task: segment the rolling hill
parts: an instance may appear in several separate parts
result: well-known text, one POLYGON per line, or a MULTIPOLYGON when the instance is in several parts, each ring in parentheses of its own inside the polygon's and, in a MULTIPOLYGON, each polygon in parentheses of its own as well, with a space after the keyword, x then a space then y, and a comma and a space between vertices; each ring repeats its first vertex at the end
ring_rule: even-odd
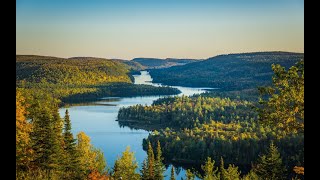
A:
POLYGON ((128 75, 131 66, 118 61, 110 60, 101 58, 79 57, 69 58, 69 59, 53 57, 28 55, 16 55, 16 77, 17 81, 21 80, 25 80, 29 82, 36 82, 45 81, 49 83, 72 84, 95 84, 111 82, 131 82, 130 78, 128 75))
POLYGON ((162 83, 168 85, 176 85, 194 87, 208 87, 221 88, 221 90, 240 90, 254 88, 258 86, 266 85, 271 83, 271 77, 273 73, 271 66, 273 64, 280 64, 285 67, 288 68, 304 57, 304 53, 278 52, 255 52, 251 53, 231 54, 214 56, 203 61, 190 63, 182 66, 177 66, 164 69, 153 69, 149 71, 155 83, 162 83))

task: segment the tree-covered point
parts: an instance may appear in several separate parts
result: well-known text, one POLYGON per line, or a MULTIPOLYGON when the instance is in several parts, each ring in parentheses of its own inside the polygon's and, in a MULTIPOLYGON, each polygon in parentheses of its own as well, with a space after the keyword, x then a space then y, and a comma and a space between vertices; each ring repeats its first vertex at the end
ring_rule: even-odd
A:
POLYGON ((213 119, 217 121, 227 122, 236 121, 242 121, 249 120, 253 121, 257 119, 257 113, 252 110, 253 105, 250 101, 235 100, 231 100, 228 98, 222 98, 216 97, 216 98, 197 96, 193 96, 189 97, 185 96, 175 97, 161 98, 153 102, 151 106, 136 105, 129 107, 124 107, 119 110, 118 115, 119 123, 124 125, 129 124, 134 124, 139 127, 140 124, 142 129, 148 125, 159 127, 169 127, 179 129, 196 127, 201 124, 210 122, 213 119))
POLYGON ((201 126, 190 129, 176 130, 168 128, 155 131, 146 138, 143 143, 145 151, 147 146, 146 142, 150 141, 155 148, 155 142, 160 141, 162 145, 163 149, 162 148, 163 155, 167 161, 182 164, 191 164, 196 168, 198 165, 203 163, 207 157, 211 157, 214 159, 219 160, 222 156, 226 163, 231 163, 240 166, 243 171, 246 171, 247 169, 259 154, 261 152, 268 146, 270 140, 274 140, 275 144, 279 147, 280 152, 284 158, 285 164, 292 168, 295 165, 303 165, 304 159, 304 134, 287 133, 278 128, 267 126, 262 126, 255 122, 242 121, 244 122, 225 123, 213 121, 209 123, 199 125, 201 126))
POLYGON ((66 103, 70 103, 85 102, 98 100, 102 98, 103 97, 109 96, 114 97, 133 97, 137 96, 168 95, 173 95, 181 93, 181 91, 175 88, 164 86, 157 87, 149 85, 139 85, 128 83, 108 83, 110 84, 102 85, 98 85, 91 88, 92 89, 94 89, 94 91, 73 94, 62 98, 62 101, 66 103))
POLYGON ((168 85, 174 85, 194 87, 207 87, 220 88, 225 91, 228 90, 238 90, 255 88, 259 86, 270 85, 271 83, 271 77, 273 73, 270 67, 273 63, 282 65, 286 68, 293 66, 298 61, 304 57, 304 53, 276 52, 256 52, 254 53, 230 54, 216 56, 203 61, 190 63, 182 66, 176 66, 164 69, 151 69, 150 73, 155 83, 162 83, 168 85))
POLYGON ((171 95, 181 93, 178 89, 167 87, 156 87, 148 85, 132 85, 133 77, 131 73, 138 70, 143 67, 136 62, 127 63, 125 60, 109 60, 100 58, 84 57, 76 57, 67 59, 54 57, 17 55, 16 58, 16 86, 20 88, 25 88, 34 93, 41 92, 49 93, 55 98, 62 100, 63 103, 75 103, 93 101, 103 97, 110 96, 125 97, 132 96, 155 95, 171 95))

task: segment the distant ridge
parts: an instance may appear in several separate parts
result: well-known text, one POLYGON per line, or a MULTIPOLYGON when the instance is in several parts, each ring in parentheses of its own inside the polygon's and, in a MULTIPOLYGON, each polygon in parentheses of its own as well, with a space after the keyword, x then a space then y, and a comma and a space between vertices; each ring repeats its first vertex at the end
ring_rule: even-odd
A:
POLYGON ((218 55, 202 61, 193 62, 182 66, 177 66, 164 69, 159 69, 151 70, 150 73, 155 83, 162 83, 168 85, 176 85, 194 87, 206 87, 221 88, 221 90, 240 90, 254 88, 261 86, 266 85, 271 83, 271 77, 273 73, 271 67, 272 64, 279 64, 287 68, 292 66, 301 59, 304 59, 304 53, 287 52, 277 51, 271 51, 267 52, 252 52, 218 55))
POLYGON ((168 58, 164 59, 156 58, 135 58, 131 61, 137 62, 149 69, 155 69, 166 68, 174 66, 179 66, 194 62, 196 62, 203 59, 184 59, 168 58))

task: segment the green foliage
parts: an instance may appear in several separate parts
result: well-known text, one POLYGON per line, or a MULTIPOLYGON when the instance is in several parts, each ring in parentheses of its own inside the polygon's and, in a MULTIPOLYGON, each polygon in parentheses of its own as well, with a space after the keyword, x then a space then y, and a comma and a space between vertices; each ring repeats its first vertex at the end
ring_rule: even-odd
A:
MULTIPOLYGON (((148 129, 147 126, 154 126, 157 130, 150 134, 148 138, 144 141, 144 149, 146 149, 146 141, 153 143, 160 141, 163 147, 162 149, 163 155, 167 161, 193 164, 198 165, 206 161, 207 156, 216 159, 222 157, 229 164, 233 164, 240 165, 246 172, 253 161, 257 158, 258 154, 268 147, 270 140, 273 140, 279 148, 280 153, 284 155, 284 164, 288 167, 304 164, 304 136, 303 131, 296 130, 290 131, 284 131, 282 126, 271 124, 273 123, 260 123, 257 119, 258 112, 253 108, 257 103, 248 101, 237 97, 238 91, 233 91, 233 98, 226 97, 231 92, 223 93, 224 98, 214 97, 218 94, 210 93, 206 93, 202 95, 162 98, 157 100, 150 106, 146 106, 138 105, 120 109, 118 116, 119 121, 131 121, 126 125, 148 129)), ((288 104, 296 108, 287 108, 288 114, 292 113, 296 113, 296 119, 302 119, 304 113, 303 92, 303 62, 299 62, 296 66, 291 67, 287 74, 281 66, 273 66, 277 78, 273 79, 274 83, 294 94, 295 98, 291 99, 288 104), (290 83, 297 86, 291 89, 290 83)), ((226 169, 221 170, 233 178, 238 177, 236 167, 232 165, 226 169)), ((277 109, 276 104, 270 104, 270 106, 265 108, 268 113, 268 109, 277 109)), ((301 128, 305 122, 301 121, 301 128)), ((289 98, 289 94, 286 94, 286 98, 289 98)), ((277 99, 278 104, 282 102, 277 99)), ((253 172, 250 176, 254 177, 253 172)), ((273 113, 266 114, 266 116, 273 113)))
POLYGON ((68 90, 76 90, 65 94, 61 94, 62 101, 66 103, 75 103, 80 102, 95 101, 99 100, 104 97, 108 96, 121 97, 126 97, 154 95, 166 95, 179 94, 180 92, 177 88, 164 87, 166 86, 157 87, 149 85, 139 85, 127 83, 108 83, 108 84, 89 86, 71 88, 68 90))
POLYGON ((190 169, 187 169, 185 176, 186 174, 186 180, 195 180, 195 176, 191 171, 190 169))
POLYGON ((254 167, 254 171, 260 178, 268 180, 277 180, 284 179, 285 177, 285 172, 286 170, 283 164, 282 165, 282 160, 279 152, 278 151, 277 147, 271 142, 269 147, 268 150, 267 154, 260 156, 257 163, 254 167))
POLYGON ((147 162, 148 162, 147 165, 148 168, 146 169, 148 169, 149 179, 154 179, 155 171, 154 173, 155 161, 153 150, 153 149, 150 142, 148 143, 147 162))
POLYGON ((29 116, 33 126, 33 130, 30 135, 32 143, 32 147, 35 153, 35 157, 34 162, 37 166, 44 169, 53 170, 60 170, 62 166, 61 166, 64 159, 62 158, 63 150, 62 145, 63 139, 62 134, 63 122, 59 115, 58 110, 58 106, 55 104, 48 105, 52 102, 55 103, 55 100, 49 96, 44 94, 38 94, 38 96, 34 98, 34 102, 32 102, 30 107, 33 111, 30 112, 29 116))
POLYGON ((140 172, 141 174, 141 180, 149 180, 150 175, 149 174, 148 164, 146 158, 143 162, 142 168, 140 172))
POLYGON ((303 58, 304 54, 300 53, 278 52, 255 52, 253 53, 230 54, 224 55, 220 55, 198 62, 187 64, 182 66, 178 66, 162 69, 151 69, 150 73, 155 83, 162 83, 168 85, 174 85, 194 87, 208 87, 219 88, 224 91, 228 90, 239 90, 256 88, 258 86, 262 86, 271 84, 271 80, 272 72, 270 68, 271 64, 275 63, 287 67, 291 67, 296 62, 303 58))
POLYGON ((208 157, 207 160, 204 165, 201 166, 201 167, 204 172, 203 180, 220 180, 220 173, 218 172, 218 168, 215 168, 214 163, 215 165, 215 161, 213 159, 212 161, 210 157, 208 157))
POLYGON ((287 72, 285 68, 279 65, 272 65, 272 69, 274 72, 273 81, 273 85, 268 87, 260 88, 260 93, 262 97, 260 100, 261 107, 258 108, 260 120, 264 123, 279 127, 286 131, 303 132, 304 130, 304 61, 300 60, 296 65, 291 67, 287 72))
POLYGON ((118 119, 121 124, 128 125, 127 121, 142 125, 142 127, 148 125, 158 125, 162 127, 187 128, 194 128, 200 124, 207 123, 214 119, 214 120, 224 122, 256 120, 258 114, 252 110, 252 103, 248 101, 236 100, 231 100, 228 98, 193 96, 189 97, 185 96, 180 97, 175 97, 163 98, 156 100, 151 106, 133 105, 135 106, 121 108, 118 113, 118 119))
POLYGON ((161 146, 159 141, 157 141, 157 150, 154 168, 154 179, 157 180, 163 180, 164 178, 163 174, 165 171, 165 167, 163 163, 162 162, 163 158, 162 155, 161 146))
POLYGON ((80 164, 80 158, 79 160, 80 155, 76 148, 76 139, 73 138, 73 135, 71 131, 71 123, 69 114, 68 110, 66 110, 64 120, 64 129, 63 133, 64 143, 64 150, 65 154, 64 161, 64 171, 69 172, 71 172, 67 175, 70 175, 69 178, 74 177, 75 177, 79 174, 80 164))
POLYGON ((61 58, 50 58, 38 56, 34 59, 33 56, 22 56, 16 55, 16 76, 17 80, 25 80, 31 82, 46 82, 56 84, 72 84, 76 85, 93 84, 97 84, 109 82, 129 82, 131 81, 127 74, 129 71, 129 66, 122 63, 111 60, 104 59, 100 58, 71 58, 67 59, 61 58))
POLYGON ((140 175, 136 173, 136 169, 138 168, 138 165, 136 161, 135 160, 134 153, 132 152, 130 152, 130 147, 127 147, 125 151, 121 154, 123 155, 117 159, 115 163, 112 176, 113 176, 113 178, 117 180, 122 179, 127 179, 138 180, 140 179, 140 175))
POLYGON ((220 167, 221 177, 222 180, 240 180, 240 172, 238 172, 238 167, 236 167, 236 166, 232 164, 232 166, 230 163, 227 169, 224 168, 224 162, 222 158, 221 159, 221 163, 220 167))
POLYGON ((80 57, 67 59, 41 56, 22 56, 16 55, 16 86, 22 88, 30 89, 31 92, 37 92, 41 91, 51 95, 56 98, 62 100, 63 103, 76 103, 81 102, 94 101, 106 96, 113 96, 122 97, 148 95, 168 95, 181 93, 178 89, 167 87, 156 87, 148 85, 136 85, 132 84, 133 78, 130 74, 130 69, 138 70, 139 68, 130 66, 133 64, 136 66, 137 62, 128 62, 121 60, 110 60, 98 58, 82 58, 80 57))
POLYGON ((245 180, 260 180, 260 179, 256 173, 252 170, 250 170, 250 172, 245 175, 242 179, 245 180))

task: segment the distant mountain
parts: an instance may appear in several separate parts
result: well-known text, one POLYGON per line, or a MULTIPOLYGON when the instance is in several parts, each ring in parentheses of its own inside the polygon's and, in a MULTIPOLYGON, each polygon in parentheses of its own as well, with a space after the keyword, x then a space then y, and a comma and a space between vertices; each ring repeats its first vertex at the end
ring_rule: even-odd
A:
POLYGON ((238 90, 254 88, 258 86, 266 85, 271 83, 271 79, 273 72, 271 68, 271 64, 280 64, 285 67, 288 68, 292 66, 298 61, 304 57, 304 53, 278 52, 255 52, 251 53, 230 54, 214 56, 203 61, 190 63, 182 66, 177 66, 164 69, 158 69, 150 70, 150 73, 155 83, 162 83, 168 85, 176 85, 194 87, 209 87, 220 88, 223 90, 238 90))
POLYGON ((155 69, 166 68, 174 66, 179 66, 184 65, 190 63, 200 61, 197 59, 180 59, 168 58, 164 59, 154 58, 135 58, 131 61, 140 63, 140 64, 148 69, 155 69))

